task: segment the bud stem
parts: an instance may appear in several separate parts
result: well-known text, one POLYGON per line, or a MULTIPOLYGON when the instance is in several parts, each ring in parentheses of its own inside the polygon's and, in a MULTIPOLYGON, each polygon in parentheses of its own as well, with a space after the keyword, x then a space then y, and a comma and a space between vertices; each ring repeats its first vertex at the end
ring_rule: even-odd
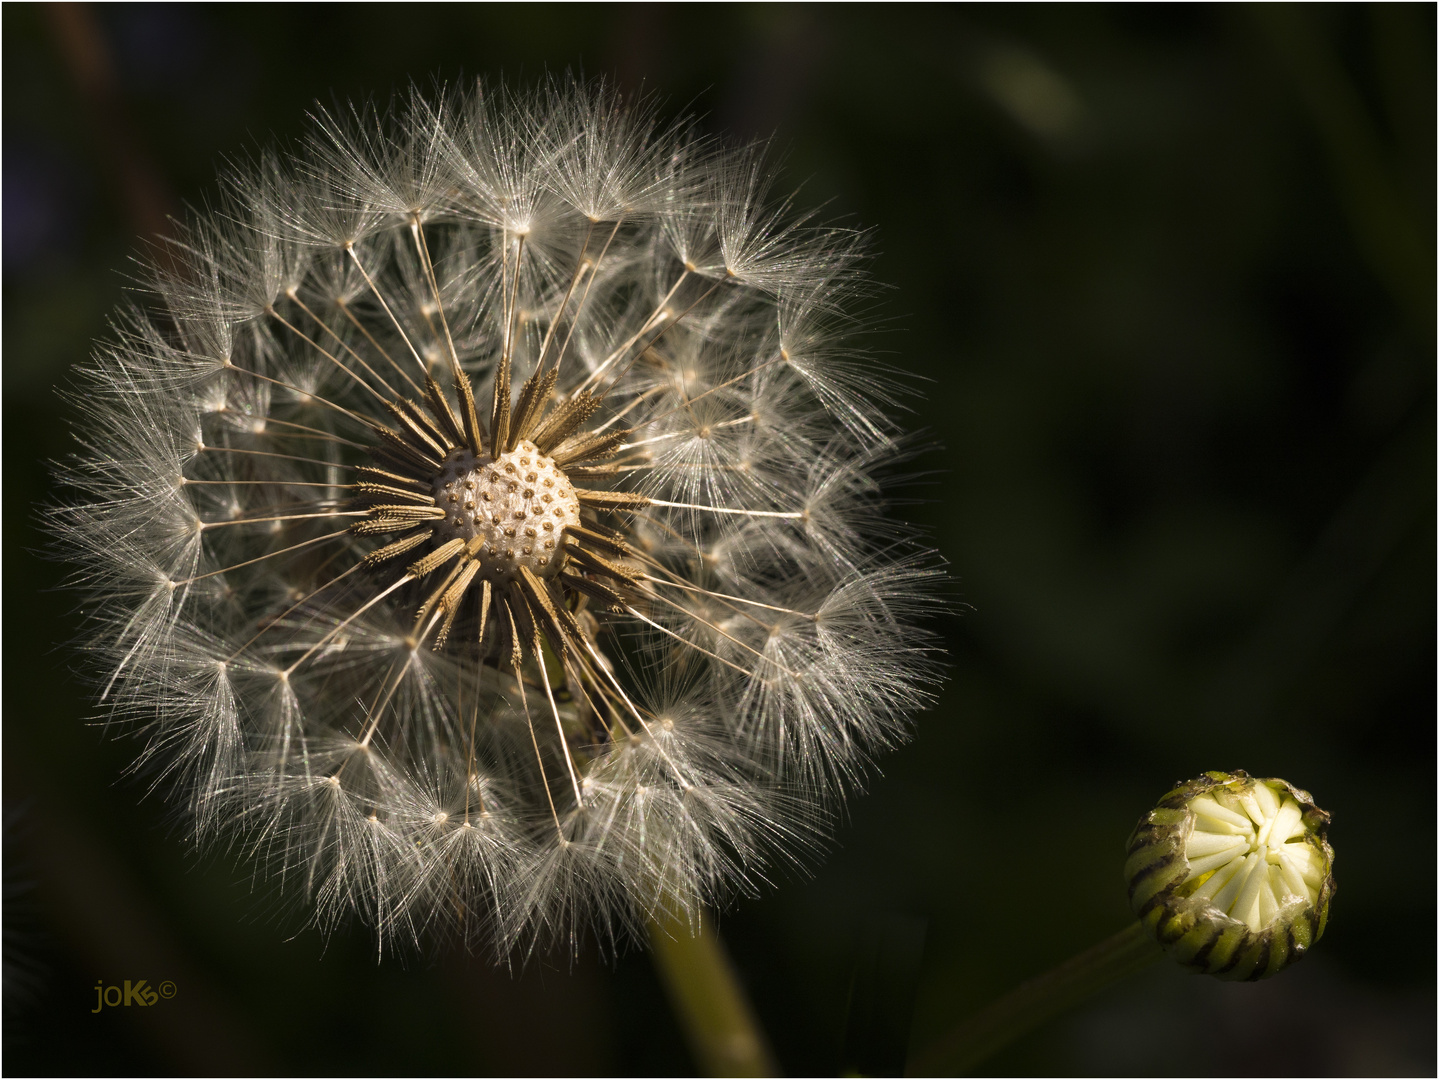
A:
POLYGON ((907 1067, 907 1075, 963 1075, 1020 1036, 1060 1014, 1117 981, 1141 971, 1165 955, 1138 920, 1120 932, 1020 986, 967 1019, 913 1056, 907 1067))
POLYGON ((649 934, 655 966, 702 1074, 713 1076, 778 1076, 769 1047, 739 980, 707 913, 701 914, 697 933, 686 920, 662 915, 649 921, 649 934))

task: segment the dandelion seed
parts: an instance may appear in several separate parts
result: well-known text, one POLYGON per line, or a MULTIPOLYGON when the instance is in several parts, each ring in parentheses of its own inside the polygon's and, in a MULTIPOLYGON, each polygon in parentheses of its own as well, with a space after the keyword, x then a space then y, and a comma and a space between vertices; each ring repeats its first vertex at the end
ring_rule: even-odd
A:
POLYGON ((603 88, 556 84, 536 93, 417 94, 385 115, 319 116, 310 142, 291 159, 268 156, 228 177, 221 205, 187 224, 153 280, 155 307, 127 309, 84 377, 82 447, 70 471, 79 494, 56 513, 58 531, 92 605, 88 639, 112 715, 146 729, 145 762, 173 775, 201 840, 237 836, 280 877, 307 892, 323 926, 355 913, 387 939, 454 930, 502 949, 591 930, 610 940, 662 910, 683 917, 763 881, 767 864, 801 854, 876 752, 900 740, 938 672, 933 641, 915 622, 936 606, 934 557, 883 513, 874 476, 900 453, 891 386, 844 349, 845 307, 859 285, 857 235, 816 226, 763 199, 767 173, 758 156, 696 139, 603 88))

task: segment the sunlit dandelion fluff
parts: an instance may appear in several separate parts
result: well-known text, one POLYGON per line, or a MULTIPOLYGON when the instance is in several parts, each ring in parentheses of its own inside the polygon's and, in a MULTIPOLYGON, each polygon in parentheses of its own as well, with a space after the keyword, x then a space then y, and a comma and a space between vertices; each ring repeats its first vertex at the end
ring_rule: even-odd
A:
POLYGON ((899 741, 937 672, 933 640, 915 623, 934 606, 935 560, 906 528, 884 517, 877 472, 901 454, 889 382, 845 343, 862 289, 857 235, 817 226, 766 199, 767 170, 756 151, 721 148, 601 88, 554 84, 534 93, 415 94, 389 112, 320 113, 305 145, 234 169, 216 205, 191 217, 150 274, 154 302, 122 311, 77 394, 81 451, 65 470, 80 494, 53 513, 89 603, 87 639, 111 714, 145 734, 143 759, 183 793, 197 843, 240 842, 273 874, 309 897, 322 926, 354 913, 391 939, 453 930, 501 949, 590 930, 609 940, 657 914, 685 917, 761 880, 766 865, 804 849, 877 752, 899 741))

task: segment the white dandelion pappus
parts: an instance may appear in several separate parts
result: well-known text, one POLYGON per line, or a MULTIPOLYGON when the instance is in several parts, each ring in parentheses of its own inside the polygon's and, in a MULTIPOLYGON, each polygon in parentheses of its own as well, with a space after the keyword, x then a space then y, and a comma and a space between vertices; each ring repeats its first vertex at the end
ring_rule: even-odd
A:
POLYGON ((600 87, 553 84, 537 92, 418 95, 387 112, 320 113, 305 145, 234 170, 216 207, 194 215, 151 275, 154 303, 126 310, 84 377, 74 499, 58 513, 62 541, 88 599, 88 636, 110 713, 146 734, 143 758, 183 792, 197 843, 238 838, 272 872, 310 896, 322 925, 353 912, 389 939, 452 929, 501 949, 591 929, 609 940, 660 912, 683 917, 761 881, 766 863, 803 849, 876 752, 900 740, 938 672, 933 640, 916 622, 935 607, 936 561, 906 528, 884 518, 876 473, 900 453, 890 385, 844 342, 862 286, 857 235, 816 226, 767 200, 761 155, 707 142, 600 87))

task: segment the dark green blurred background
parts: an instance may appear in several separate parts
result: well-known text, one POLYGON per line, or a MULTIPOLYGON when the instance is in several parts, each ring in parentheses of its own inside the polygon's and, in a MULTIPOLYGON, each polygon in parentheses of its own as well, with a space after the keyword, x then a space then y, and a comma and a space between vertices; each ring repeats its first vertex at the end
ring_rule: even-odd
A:
POLYGON ((994 995, 1126 924, 1120 853, 1132 823, 1173 782, 1210 768, 1241 768, 1308 786, 1333 814, 1339 888, 1327 937, 1303 965, 1267 984, 1230 987, 1164 966, 1099 998, 991 1063, 1002 1074, 1433 1074, 1435 1070, 1435 702, 1434 7, 1110 7, 108 6, 88 11, 7 5, 3 13, 6 956, 4 1069, 10 1074, 287 1073, 682 1073, 694 1069, 645 955, 533 961, 520 979, 458 955, 377 964, 367 931, 320 938, 274 906, 227 854, 196 860, 141 780, 119 778, 137 748, 85 725, 89 704, 64 645, 75 625, 35 507, 52 486, 45 463, 70 445, 56 392, 121 297, 135 236, 207 191, 223 155, 301 130, 313 100, 388 95, 408 82, 580 69, 663 95, 669 115, 695 109, 713 132, 774 138, 787 153, 783 183, 840 220, 874 227, 884 358, 925 378, 910 421, 940 442, 900 512, 924 523, 952 567, 965 611, 943 624, 953 675, 909 747, 889 757, 811 880, 789 878, 724 914, 721 928, 785 1070, 796 1075, 898 1067, 884 1022, 846 1026, 851 984, 908 1019, 902 961, 867 963, 875 942, 927 929, 912 1024, 919 1044, 994 995), (92 1013, 96 982, 175 981, 173 1001, 92 1013))

